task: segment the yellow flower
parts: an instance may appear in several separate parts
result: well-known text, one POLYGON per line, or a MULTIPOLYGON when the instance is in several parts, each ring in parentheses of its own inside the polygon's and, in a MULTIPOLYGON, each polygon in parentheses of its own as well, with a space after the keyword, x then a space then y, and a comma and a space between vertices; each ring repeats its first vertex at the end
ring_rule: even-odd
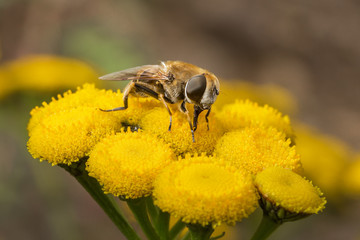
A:
POLYGON ((155 179, 153 196, 155 204, 164 211, 171 213, 174 217, 179 217, 186 223, 200 224, 204 226, 211 224, 214 226, 223 223, 233 224, 235 222, 247 217, 257 208, 257 198, 252 181, 249 175, 246 175, 232 167, 228 166, 224 163, 204 155, 191 158, 187 155, 185 159, 180 160, 171 164, 155 179))
POLYGON ((73 88, 86 82, 93 82, 97 80, 98 75, 92 67, 81 61, 69 58, 47 55, 36 55, 32 56, 28 56, 5 64, 0 67, 0 72, 5 72, 7 77, 5 81, 7 85, 13 85, 13 89, 22 90, 30 90, 53 91, 60 88, 64 89, 69 88, 73 88))
POLYGON ((72 109, 60 111, 44 117, 40 123, 33 127, 29 134, 28 149, 34 158, 38 158, 41 160, 48 160, 52 165, 61 164, 70 164, 77 161, 81 158, 88 155, 93 146, 102 138, 121 128, 121 124, 115 118, 110 115, 93 108, 87 107, 80 107, 72 109))
MULTIPOLYGON (((31 112, 31 118, 28 127, 29 132, 31 132, 32 128, 41 122, 43 118, 57 112, 82 107, 91 107, 100 111, 99 109, 112 109, 116 107, 123 106, 123 95, 120 91, 114 92, 110 90, 106 91, 95 88, 93 84, 84 84, 82 88, 79 87, 75 93, 68 91, 63 94, 63 96, 59 95, 57 97, 58 99, 53 98, 50 103, 43 103, 43 106, 34 108, 31 112)), ((131 98, 129 101, 129 108, 125 110, 105 113, 110 117, 115 117, 117 120, 125 125, 137 125, 142 117, 146 112, 159 104, 153 99, 143 99, 131 98)))
POLYGON ((104 193, 110 193, 116 196, 122 196, 126 198, 137 198, 147 196, 151 194, 153 187, 153 181, 160 171, 174 159, 173 153, 169 147, 154 136, 142 132, 140 133, 122 132, 104 139, 94 148, 87 162, 87 171, 89 171, 89 175, 97 179, 103 187, 104 193))
POLYGON ((218 142, 214 151, 216 155, 225 160, 232 165, 240 169, 244 169, 251 174, 255 174, 262 171, 264 169, 273 166, 281 166, 292 170, 299 173, 303 172, 300 160, 300 156, 296 153, 295 146, 290 146, 291 143, 289 139, 285 140, 284 133, 278 131, 274 128, 263 128, 255 125, 255 126, 244 128, 243 130, 226 133, 218 142))
POLYGON ((9 94, 14 91, 15 87, 9 80, 9 74, 0 67, 0 100, 9 94))
POLYGON ((276 206, 279 206, 292 213, 314 214, 324 209, 326 202, 325 198, 320 196, 323 195, 319 188, 313 186, 312 183, 304 178, 288 169, 285 169, 281 167, 270 167, 258 174, 256 176, 254 183, 262 197, 271 202, 276 206))
POLYGON ((296 129, 297 142, 296 146, 298 151, 301 156, 301 161, 303 165, 305 175, 323 190, 331 201, 337 201, 341 195, 343 186, 341 180, 344 174, 345 169, 350 159, 350 154, 345 144, 331 137, 323 135, 316 131, 303 126, 298 126, 296 129))
POLYGON ((345 193, 349 196, 357 197, 357 199, 360 195, 360 156, 358 156, 348 167, 346 171, 343 174, 343 185, 345 193))
POLYGON ((222 136, 223 132, 221 126, 214 116, 216 112, 210 114, 209 118, 209 124, 210 130, 208 131, 205 119, 205 113, 203 113, 199 116, 198 127, 194 134, 195 138, 195 143, 193 143, 189 124, 184 114, 178 111, 174 111, 171 131, 168 131, 169 121, 169 114, 163 106, 159 108, 155 108, 148 112, 142 119, 140 125, 144 132, 148 132, 156 135, 161 139, 170 144, 176 155, 183 155, 186 153, 200 153, 204 152, 208 154, 212 153, 218 139, 222 136))
POLYGON ((234 103, 235 100, 244 100, 248 99, 252 101, 257 102, 261 104, 267 104, 276 108, 283 112, 289 113, 293 113, 297 111, 297 104, 295 100, 289 92, 279 86, 271 85, 261 85, 243 81, 235 80, 231 81, 221 80, 221 92, 214 104, 215 107, 221 108, 226 105, 234 103))
POLYGON ((288 138, 294 139, 294 134, 290 124, 290 118, 286 115, 284 116, 279 112, 275 109, 267 105, 263 106, 259 106, 257 103, 247 100, 245 101, 237 101, 233 104, 225 105, 222 110, 222 111, 217 114, 217 117, 224 127, 226 131, 231 131, 246 127, 250 125, 257 125, 267 127, 273 127, 280 131, 284 132, 288 138))

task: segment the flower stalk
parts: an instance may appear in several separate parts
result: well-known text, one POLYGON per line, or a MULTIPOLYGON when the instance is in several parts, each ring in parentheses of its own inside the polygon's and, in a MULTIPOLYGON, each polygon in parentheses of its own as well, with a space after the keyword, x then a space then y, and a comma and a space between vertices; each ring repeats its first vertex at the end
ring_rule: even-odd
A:
POLYGON ((182 230, 186 227, 186 225, 181 219, 179 220, 174 224, 169 233, 170 240, 171 239, 175 239, 175 237, 179 235, 182 230))
POLYGON ((85 169, 85 163, 88 158, 82 158, 79 162, 71 164, 72 165, 59 164, 59 166, 66 170, 69 173, 82 185, 91 196, 99 205, 123 234, 128 239, 140 240, 140 238, 121 213, 118 207, 114 201, 111 195, 104 194, 100 185, 96 179, 89 176, 87 171, 85 169))
POLYGON ((260 224, 256 231, 251 239, 252 240, 264 240, 268 238, 282 223, 273 221, 271 217, 264 213, 260 224))
POLYGON ((146 198, 140 198, 136 199, 126 199, 127 204, 131 210, 133 212, 134 216, 141 227, 144 233, 147 237, 150 240, 160 240, 159 236, 152 225, 148 215, 146 203, 146 198))
POLYGON ((209 240, 211 236, 214 231, 213 227, 211 225, 203 226, 199 224, 188 224, 186 225, 190 233, 191 239, 192 240, 209 240))
POLYGON ((146 204, 148 213, 152 223, 154 226, 161 240, 174 239, 174 237, 170 237, 169 234, 169 230, 170 214, 166 212, 161 211, 158 207, 154 205, 153 199, 152 197, 148 197, 147 199, 146 197, 146 204))

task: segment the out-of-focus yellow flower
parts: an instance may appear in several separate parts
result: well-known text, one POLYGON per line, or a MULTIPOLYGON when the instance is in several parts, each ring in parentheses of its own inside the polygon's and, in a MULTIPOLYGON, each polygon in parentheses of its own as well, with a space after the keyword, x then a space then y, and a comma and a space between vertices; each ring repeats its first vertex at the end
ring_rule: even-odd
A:
POLYGON ((15 88, 15 86, 9 82, 9 74, 0 67, 0 100, 6 96, 7 95, 11 93, 15 88))
POLYGON ((304 178, 288 169, 285 169, 281 167, 270 167, 258 174, 257 174, 254 182, 261 196, 273 203, 275 206, 279 206, 292 213, 314 214, 324 209, 326 202, 325 198, 320 196, 323 195, 319 188, 313 186, 312 183, 304 178))
POLYGON ((248 100, 244 101, 237 101, 233 104, 225 105, 222 110, 216 115, 226 131, 231 131, 246 127, 250 125, 257 125, 267 127, 273 127, 280 131, 284 132, 288 138, 294 139, 294 134, 291 126, 289 117, 287 115, 283 116, 280 112, 273 108, 267 105, 263 106, 259 106, 257 103, 248 100))
POLYGON ((2 76, 6 75, 5 79, 0 80, 3 84, 12 85, 11 90, 28 90, 49 91, 53 91, 59 89, 74 88, 77 86, 87 82, 94 82, 97 80, 98 76, 94 69, 87 64, 81 61, 69 58, 47 55, 35 55, 33 56, 29 56, 12 61, 2 65, 0 68, 0 73, 3 72, 2 76))
POLYGON ((226 133, 218 142, 215 149, 215 154, 229 163, 239 169, 243 169, 252 174, 256 174, 266 168, 273 166, 279 166, 287 168, 299 173, 302 173, 302 168, 299 155, 297 153, 294 146, 290 146, 291 142, 290 139, 285 140, 285 136, 283 132, 279 132, 274 128, 264 128, 257 125, 245 128, 242 130, 226 133))
POLYGON ((283 112, 288 113, 296 113, 298 108, 296 101, 289 92, 279 86, 271 85, 258 85, 248 82, 236 80, 230 81, 223 80, 221 83, 221 92, 216 101, 214 107, 221 108, 227 104, 232 104, 236 100, 244 100, 249 99, 252 101, 257 102, 261 104, 267 104, 276 108, 283 112))
POLYGON ((170 144, 176 155, 182 155, 186 153, 204 153, 211 154, 213 151, 217 140, 224 134, 220 124, 214 116, 217 112, 212 112, 209 117, 209 124, 210 130, 208 131, 205 119, 205 113, 199 116, 198 127, 194 134, 195 136, 195 143, 193 143, 189 124, 184 114, 176 110, 173 114, 171 131, 168 131, 169 121, 169 114, 164 107, 155 108, 147 113, 142 119, 140 125, 145 132, 149 132, 156 135, 161 139, 170 144))
POLYGON ((94 148, 88 160, 86 169, 89 171, 89 175, 97 179, 103 187, 104 193, 111 193, 116 196, 122 196, 126 198, 137 198, 147 196, 151 194, 153 187, 153 181, 160 171, 174 159, 174 155, 170 148, 166 144, 159 140, 154 136, 142 132, 140 133, 122 132, 104 139, 94 148))
POLYGON ((360 198, 360 155, 356 157, 354 161, 350 163, 343 175, 344 192, 349 196, 358 198, 359 196, 360 198))
POLYGON ((341 180, 344 174, 345 168, 349 162, 350 156, 349 151, 343 143, 333 138, 322 135, 315 130, 312 130, 303 126, 298 126, 296 129, 297 142, 296 144, 297 150, 301 156, 301 161, 303 165, 305 175, 324 191, 327 197, 332 201, 338 200, 341 195, 342 189, 343 188, 341 180))
MULTIPOLYGON (((44 102, 42 107, 35 107, 31 112, 31 118, 28 125, 29 133, 33 127, 40 123, 43 118, 54 113, 70 109, 82 107, 91 107, 100 111, 99 109, 112 109, 123 105, 123 95, 120 91, 114 92, 110 90, 109 91, 96 89, 93 84, 84 84, 82 88, 79 87, 75 93, 68 91, 62 96, 58 94, 57 99, 53 98, 49 104, 44 102)), ((116 117, 118 121, 126 125, 138 125, 142 117, 146 112, 159 104, 155 99, 147 99, 129 98, 129 108, 123 111, 107 112, 105 116, 116 117)))
POLYGON ((117 121, 117 119, 106 113, 90 107, 79 107, 60 111, 44 117, 40 123, 33 127, 29 133, 30 137, 28 143, 28 149, 34 158, 38 158, 41 160, 46 160, 54 165, 59 164, 70 164, 77 161, 81 158, 88 155, 93 146, 102 138, 121 128, 121 123, 117 121))
POLYGON ((168 212, 174 216, 179 217, 186 223, 200 224, 204 226, 211 224, 214 226, 224 223, 232 224, 245 218, 255 210, 257 206, 257 196, 250 176, 244 174, 240 171, 210 157, 204 155, 191 158, 188 156, 184 159, 178 161, 171 164, 155 179, 153 195, 155 199, 155 204, 164 211, 168 212))

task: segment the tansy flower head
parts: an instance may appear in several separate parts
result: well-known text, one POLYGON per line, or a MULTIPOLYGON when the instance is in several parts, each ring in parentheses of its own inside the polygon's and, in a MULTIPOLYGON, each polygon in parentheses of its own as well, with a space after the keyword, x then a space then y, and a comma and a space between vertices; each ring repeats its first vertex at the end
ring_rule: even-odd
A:
POLYGON ((84 83, 97 81, 98 75, 92 67, 81 61, 69 58, 47 55, 36 55, 25 57, 5 64, 0 67, 0 71, 6 72, 7 79, 8 84, 14 84, 14 89, 21 90, 25 89, 28 90, 52 91, 61 88, 61 89, 72 88, 84 83))
POLYGON ((279 112, 275 109, 267 105, 263 106, 259 106, 257 103, 248 100, 244 101, 236 101, 235 103, 224 106, 221 112, 218 113, 217 117, 223 126, 226 131, 231 131, 243 128, 251 125, 255 125, 267 127, 273 127, 280 131, 284 132, 287 138, 294 140, 294 134, 290 124, 290 120, 288 116, 284 116, 279 112))
POLYGON ((29 132, 30 137, 28 143, 28 148, 33 157, 48 161, 54 165, 59 164, 70 164, 77 161, 82 157, 87 156, 93 146, 103 137, 110 134, 116 130, 121 128, 121 126, 117 119, 110 115, 93 108, 87 107, 80 107, 82 108, 77 108, 60 111, 44 117, 41 122, 32 128, 31 132, 29 132))
POLYGON ((170 148, 166 144, 159 140, 154 136, 143 133, 122 132, 104 139, 94 148, 86 164, 89 175, 97 179, 103 187, 104 193, 110 193, 116 196, 122 196, 126 198, 137 198, 147 196, 151 194, 153 187, 153 181, 160 171, 174 159, 174 155, 170 148))
POLYGON ((9 81, 10 77, 9 78, 9 73, 2 68, 0 66, 0 100, 2 99, 13 91, 16 87, 9 81))
POLYGON ((169 115, 165 108, 161 107, 162 108, 155 108, 148 112, 141 120, 140 127, 145 131, 156 135, 161 139, 170 144, 176 155, 183 155, 187 153, 200 153, 204 152, 208 154, 212 153, 218 139, 222 136, 223 132, 219 123, 213 115, 217 112, 213 113, 208 117, 210 130, 207 129, 207 124, 205 120, 205 113, 199 116, 198 127, 195 133, 195 143, 193 143, 189 124, 184 114, 177 111, 174 112, 172 119, 172 126, 171 131, 168 131, 169 119, 169 115))
MULTIPOLYGON (((42 107, 37 107, 32 110, 30 114, 32 116, 28 125, 29 132, 36 125, 45 117, 59 111, 82 107, 91 107, 100 111, 100 109, 112 109, 123 105, 123 95, 120 91, 114 92, 110 90, 109 91, 96 89, 93 84, 84 84, 82 88, 79 87, 75 93, 68 91, 62 95, 64 96, 58 95, 56 100, 54 97, 50 103, 46 103, 44 102, 42 107)), ((108 112, 107 115, 117 118, 118 122, 124 123, 124 125, 138 125, 141 118, 146 112, 158 104, 154 99, 143 99, 131 98, 129 102, 129 108, 123 111, 108 112)))
POLYGON ((288 169, 285 169, 281 167, 270 167, 255 176, 255 184, 261 196, 266 200, 272 203, 274 206, 283 208, 290 215, 295 213, 300 214, 314 214, 324 209, 326 202, 325 198, 320 196, 323 195, 319 188, 313 186, 312 183, 304 178, 288 169))
POLYGON ((343 185, 345 193, 350 196, 357 197, 357 199, 360 195, 360 155, 348 166, 347 170, 343 173, 343 185))
POLYGON ((300 156, 296 153, 294 146, 290 146, 291 143, 289 139, 285 140, 284 133, 278 131, 274 128, 264 128, 256 125, 254 126, 245 128, 241 130, 227 133, 219 140, 215 149, 215 153, 220 157, 232 165, 240 169, 244 169, 251 174, 255 174, 268 167, 275 166, 280 166, 291 169, 294 171, 301 173, 302 172, 302 168, 300 160, 300 156))
POLYGON ((251 178, 234 168, 212 158, 204 155, 191 158, 189 156, 171 164, 158 176, 154 184, 154 190, 153 195, 155 199, 155 204, 165 211, 170 213, 176 217, 180 217, 185 223, 200 224, 204 226, 211 224, 217 225, 223 222, 231 224, 246 217, 254 211, 257 205, 257 198, 251 178))
POLYGON ((339 200, 341 196, 343 188, 342 181, 346 167, 351 157, 350 151, 347 149, 346 145, 338 140, 331 137, 322 135, 316 131, 303 126, 297 126, 296 131, 297 141, 296 146, 297 150, 301 156, 301 161, 304 168, 304 174, 325 192, 330 202, 339 200))
POLYGON ((237 79, 231 81, 221 80, 221 93, 214 104, 215 107, 221 108, 226 105, 234 103, 235 100, 244 100, 248 99, 252 101, 256 102, 260 104, 267 104, 276 108, 283 112, 291 113, 297 111, 297 104, 295 100, 287 90, 275 85, 266 85, 254 84, 250 82, 241 81, 237 79))

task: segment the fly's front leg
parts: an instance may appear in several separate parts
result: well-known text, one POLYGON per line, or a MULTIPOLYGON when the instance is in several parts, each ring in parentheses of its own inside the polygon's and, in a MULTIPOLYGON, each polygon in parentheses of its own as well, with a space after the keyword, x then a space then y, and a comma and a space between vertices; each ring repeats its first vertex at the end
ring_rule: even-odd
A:
POLYGON ((193 120, 194 130, 195 132, 197 128, 198 118, 199 114, 203 111, 200 107, 195 105, 194 108, 194 116, 193 120))
POLYGON ((188 123, 189 123, 190 128, 192 136, 192 141, 195 142, 194 134, 194 130, 193 127, 189 113, 190 112, 186 109, 185 102, 186 101, 183 101, 180 106, 180 110, 186 115, 188 123))
POLYGON ((206 124, 207 122, 207 128, 209 132, 209 122, 208 117, 210 113, 211 109, 212 108, 209 108, 205 116, 206 124))
POLYGON ((165 100, 163 94, 159 94, 159 99, 164 105, 168 111, 168 112, 170 116, 170 121, 168 131, 171 131, 172 121, 172 113, 165 100))
POLYGON ((128 108, 128 98, 130 91, 134 88, 135 84, 134 82, 130 82, 126 87, 124 91, 123 101, 124 103, 124 107, 119 107, 112 109, 107 110, 101 109, 99 110, 106 112, 110 112, 115 111, 124 110, 128 108))

